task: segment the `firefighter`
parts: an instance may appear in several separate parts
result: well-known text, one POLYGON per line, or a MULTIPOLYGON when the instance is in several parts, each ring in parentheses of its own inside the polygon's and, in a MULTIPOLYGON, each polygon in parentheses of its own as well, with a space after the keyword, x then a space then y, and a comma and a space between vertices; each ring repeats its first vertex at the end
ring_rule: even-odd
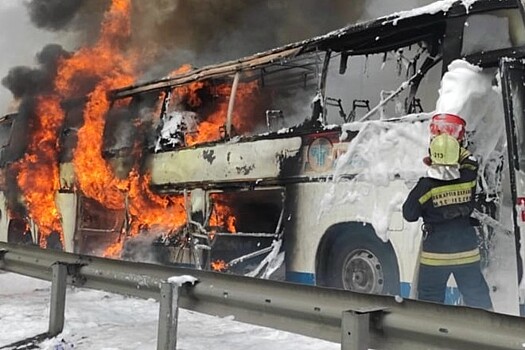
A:
POLYGON ((414 222, 423 217, 423 244, 420 259, 418 282, 418 299, 428 301, 443 303, 445 299, 446 284, 450 274, 453 274, 464 302, 468 306, 486 309, 493 309, 487 284, 481 272, 480 257, 476 232, 471 222, 470 215, 474 208, 474 196, 476 187, 478 162, 466 149, 460 147, 458 140, 449 134, 444 133, 434 137, 430 144, 430 155, 424 161, 429 167, 426 177, 421 178, 409 194, 403 206, 403 217, 410 222, 414 222))

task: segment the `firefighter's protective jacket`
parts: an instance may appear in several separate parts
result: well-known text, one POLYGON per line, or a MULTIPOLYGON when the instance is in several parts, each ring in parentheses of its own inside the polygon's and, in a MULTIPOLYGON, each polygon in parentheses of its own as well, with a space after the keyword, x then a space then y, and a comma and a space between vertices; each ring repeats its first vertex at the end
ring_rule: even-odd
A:
POLYGON ((446 181, 423 176, 409 194, 403 206, 403 217, 410 222, 415 222, 422 216, 424 224, 424 234, 423 249, 420 262, 425 265, 440 266, 461 265, 475 262, 480 260, 480 256, 476 232, 470 221, 470 215, 474 208, 474 197, 476 186, 478 164, 475 158, 462 148, 460 159, 460 178, 446 181))

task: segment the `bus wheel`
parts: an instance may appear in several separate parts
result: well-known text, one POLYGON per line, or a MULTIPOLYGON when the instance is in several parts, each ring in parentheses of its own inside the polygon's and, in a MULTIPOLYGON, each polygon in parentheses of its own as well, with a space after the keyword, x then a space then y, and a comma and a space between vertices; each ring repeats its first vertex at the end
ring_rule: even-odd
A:
POLYGON ((331 250, 328 259, 325 282, 329 286, 363 293, 384 294, 399 294, 399 274, 397 260, 394 252, 390 244, 382 242, 378 238, 365 237, 361 235, 351 236, 345 236, 336 241, 331 250))

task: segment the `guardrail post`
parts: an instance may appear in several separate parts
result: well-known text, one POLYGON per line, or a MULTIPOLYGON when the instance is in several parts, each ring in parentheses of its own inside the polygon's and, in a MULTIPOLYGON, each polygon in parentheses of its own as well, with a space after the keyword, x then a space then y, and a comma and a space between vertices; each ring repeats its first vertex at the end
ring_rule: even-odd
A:
POLYGON ((370 329, 373 325, 372 315, 376 316, 386 310, 380 307, 376 308, 365 308, 358 310, 353 310, 343 311, 342 315, 341 332, 342 330, 341 347, 342 350, 368 350, 370 345, 370 329))
POLYGON ((180 285, 167 282, 161 282, 161 284, 159 314, 158 333, 157 350, 176 350, 177 336, 178 308, 178 304, 180 285))
POLYGON ((50 313, 49 327, 48 332, 51 337, 58 335, 62 332, 64 325, 64 319, 65 305, 67 281, 67 265, 59 262, 52 264, 52 285, 51 290, 50 313))
POLYGON ((350 310, 348 311, 343 311, 342 318, 342 322, 341 326, 342 330, 341 349, 344 350, 369 350, 369 335, 370 315, 367 313, 361 313, 350 310))
POLYGON ((0 269, 3 268, 4 268, 5 264, 4 257, 7 252, 7 250, 1 249, 0 252, 0 269))

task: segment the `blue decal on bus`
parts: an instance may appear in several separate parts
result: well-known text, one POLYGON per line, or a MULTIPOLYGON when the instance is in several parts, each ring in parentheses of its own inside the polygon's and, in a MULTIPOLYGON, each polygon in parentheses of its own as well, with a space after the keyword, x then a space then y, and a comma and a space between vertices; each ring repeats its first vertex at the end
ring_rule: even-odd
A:
POLYGON ((410 295, 411 288, 411 284, 407 282, 401 282, 400 285, 400 296, 404 298, 408 298, 410 295))
POLYGON ((315 285, 315 277, 313 273, 307 273, 293 272, 291 271, 286 273, 286 280, 290 282, 292 282, 310 285, 315 285))

